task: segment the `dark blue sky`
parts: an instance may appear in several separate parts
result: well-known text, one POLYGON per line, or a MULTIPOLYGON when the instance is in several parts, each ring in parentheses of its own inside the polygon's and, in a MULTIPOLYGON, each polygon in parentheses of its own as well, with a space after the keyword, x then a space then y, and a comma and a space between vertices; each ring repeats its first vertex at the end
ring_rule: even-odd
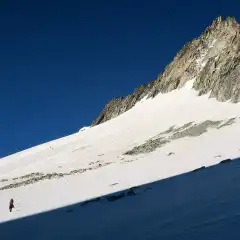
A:
POLYGON ((76 132, 83 126, 90 125, 95 118, 102 110, 104 106, 111 98, 129 94, 140 84, 147 83, 156 78, 186 42, 200 35, 218 15, 226 16, 230 15, 240 19, 240 1, 207 0, 197 1, 184 0, 178 1, 168 0, 164 1, 158 0, 116 0, 60 1, 12 1, 8 0, 0 2, 0 103, 0 157, 25 149, 38 144, 76 132))

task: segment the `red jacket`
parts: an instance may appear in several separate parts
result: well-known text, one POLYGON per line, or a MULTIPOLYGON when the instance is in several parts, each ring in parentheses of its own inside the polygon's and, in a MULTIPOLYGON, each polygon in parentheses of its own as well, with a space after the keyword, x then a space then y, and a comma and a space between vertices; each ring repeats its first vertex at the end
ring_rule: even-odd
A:
POLYGON ((14 201, 12 198, 9 203, 9 207, 14 207, 14 203, 13 205, 14 201))

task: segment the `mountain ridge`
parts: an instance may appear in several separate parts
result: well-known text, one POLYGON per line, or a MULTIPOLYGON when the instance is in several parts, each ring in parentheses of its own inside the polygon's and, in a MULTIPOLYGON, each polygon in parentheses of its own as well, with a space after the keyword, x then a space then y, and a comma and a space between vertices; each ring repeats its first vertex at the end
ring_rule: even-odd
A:
POLYGON ((118 116, 132 108, 136 103, 145 97, 149 98, 153 98, 160 93, 166 93, 184 86, 189 80, 193 80, 192 88, 199 92, 199 96, 211 92, 209 97, 213 97, 222 102, 230 100, 234 103, 240 102, 240 81, 237 80, 240 73, 240 26, 234 17, 228 17, 224 20, 220 15, 197 39, 193 39, 184 45, 171 62, 166 67, 164 72, 159 74, 157 78, 148 84, 137 87, 133 93, 125 97, 114 98, 110 102, 106 104, 102 112, 93 122, 91 126, 95 126, 107 121, 118 116))

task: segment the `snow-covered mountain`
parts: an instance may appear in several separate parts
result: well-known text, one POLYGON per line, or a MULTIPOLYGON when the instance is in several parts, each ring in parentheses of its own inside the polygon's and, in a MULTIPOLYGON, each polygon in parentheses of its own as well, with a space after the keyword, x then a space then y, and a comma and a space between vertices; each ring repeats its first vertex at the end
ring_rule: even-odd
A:
MULTIPOLYGON (((90 127, 86 127, 75 134, 50 142, 35 147, 7 157, 0 160, 0 234, 4 233, 5 239, 17 239, 21 234, 26 239, 62 239, 72 237, 68 239, 109 239, 145 239, 158 239, 162 236, 166 239, 174 239, 186 236, 188 228, 192 238, 200 239, 198 234, 208 231, 208 227, 215 226, 211 230, 220 233, 223 229, 221 224, 211 225, 212 216, 219 218, 224 217, 219 204, 214 213, 206 209, 214 203, 225 204, 235 203, 237 197, 223 196, 224 191, 237 190, 237 186, 230 188, 232 177, 238 178, 239 164, 235 164, 237 169, 230 171, 229 165, 221 165, 220 171, 212 168, 187 175, 181 183, 181 176, 161 183, 160 180, 201 168, 218 164, 224 160, 238 158, 240 154, 240 134, 239 75, 240 66, 238 62, 240 41, 239 36, 239 26, 234 19, 228 18, 225 22, 219 17, 203 34, 200 38, 185 46, 157 80, 147 86, 141 87, 131 96, 114 101, 114 104, 107 105, 104 111, 90 127), (131 196, 137 194, 134 198, 110 205, 111 199, 119 199, 124 195, 106 195, 125 190, 131 196), (77 211, 78 205, 68 209, 63 207, 89 200, 95 198, 95 203, 77 211), (157 181, 159 183, 143 189, 144 194, 139 194, 135 187, 157 181), (223 180, 216 181, 224 174, 224 168, 228 169, 227 177, 229 185, 225 186, 223 180), (9 198, 15 199, 16 206, 10 214, 8 207, 9 198), (192 215, 190 209, 194 212, 196 200, 200 212, 197 218, 192 215), (45 215, 28 216, 52 210, 53 214, 45 213, 48 218, 40 217, 45 215), (54 209, 60 209, 68 214, 66 216, 54 209), (189 220, 185 224, 180 220, 185 217, 189 220), (207 214, 201 219, 201 210, 207 214), (211 198, 213 191, 218 198, 211 198), (12 223, 4 223, 9 220, 16 220, 12 223), (176 209, 165 213, 165 209, 176 209), (175 231, 170 228, 171 224, 175 227, 175 231), (77 225, 77 216, 81 219, 77 225), (154 189, 148 196, 149 189, 154 189), (181 184, 177 185, 177 178, 181 184), (20 221, 21 217, 28 217, 20 221), (126 232, 122 231, 125 226, 126 232)), ((227 216, 232 222, 234 214, 236 222, 237 216, 232 209, 227 216)), ((220 234, 217 239, 223 239, 224 234, 220 234)))
POLYGON ((105 107, 103 111, 92 124, 94 126, 113 118, 132 108, 138 101, 145 97, 150 98, 157 96, 158 93, 166 93, 184 86, 186 82, 194 80, 193 88, 198 91, 199 95, 210 93, 210 97, 215 97, 217 100, 222 101, 230 100, 235 103, 240 101, 240 85, 239 81, 240 67, 240 55, 239 51, 240 47, 240 39, 239 32, 240 26, 234 18, 229 17, 224 21, 220 16, 208 27, 198 39, 195 39, 186 44, 167 67, 164 72, 159 75, 158 78, 147 85, 143 85, 137 88, 134 93, 126 97, 120 97, 109 102, 105 107))

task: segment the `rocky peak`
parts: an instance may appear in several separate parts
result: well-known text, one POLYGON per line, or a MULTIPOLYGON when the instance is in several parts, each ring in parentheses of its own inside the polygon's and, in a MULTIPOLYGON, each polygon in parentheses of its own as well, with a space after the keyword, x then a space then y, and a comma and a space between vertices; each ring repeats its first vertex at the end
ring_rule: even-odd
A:
POLYGON ((202 34, 198 39, 194 39, 185 45, 179 52, 170 64, 166 67, 164 72, 159 75, 156 80, 153 81, 147 85, 143 85, 136 89, 134 93, 124 98, 123 97, 114 99, 107 104, 103 111, 93 123, 92 126, 97 125, 113 118, 123 113, 131 108, 140 100, 144 97, 153 98, 159 93, 165 93, 182 87, 189 81, 193 81, 193 88, 198 91, 200 96, 201 95, 209 93, 210 97, 214 97, 219 101, 225 101, 230 100, 235 103, 240 101, 240 33, 240 26, 234 18, 228 16, 224 21, 222 17, 218 17, 202 34))

